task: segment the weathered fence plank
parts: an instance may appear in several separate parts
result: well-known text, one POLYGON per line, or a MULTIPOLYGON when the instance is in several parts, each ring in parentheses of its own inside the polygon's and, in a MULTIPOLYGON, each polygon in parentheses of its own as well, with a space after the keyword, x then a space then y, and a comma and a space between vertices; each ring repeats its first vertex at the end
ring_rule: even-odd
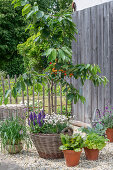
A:
POLYGON ((101 75, 105 76, 108 78, 109 82, 105 88, 102 84, 100 87, 94 87, 94 85, 88 81, 86 82, 84 87, 80 87, 80 81, 74 81, 74 86, 76 86, 85 97, 86 101, 85 105, 83 105, 79 102, 75 105, 73 107, 74 109, 73 114, 75 114, 76 119, 79 120, 87 122, 89 121, 90 117, 92 117, 94 112, 96 108, 103 110, 106 104, 110 103, 113 104, 113 50, 113 1, 107 3, 92 7, 84 10, 78 11, 73 14, 73 20, 77 26, 79 33, 76 37, 77 39, 77 43, 73 42, 72 44, 73 58, 73 62, 74 64, 79 63, 83 63, 98 64, 100 67, 102 72, 101 75))
POLYGON ((113 1, 108 5, 110 6, 109 11, 109 18, 110 16, 109 21, 110 19, 109 26, 109 31, 110 35, 108 36, 112 37, 110 39, 110 55, 109 53, 110 57, 110 73, 111 71, 110 78, 110 102, 113 107, 113 37, 112 39, 113 35, 113 7, 112 9, 113 5, 113 1))
MULTIPOLYGON (((16 96, 15 101, 17 105, 18 103, 18 98, 16 96)), ((15 74, 14 80, 15 78, 15 84, 17 82, 17 78, 15 74)))

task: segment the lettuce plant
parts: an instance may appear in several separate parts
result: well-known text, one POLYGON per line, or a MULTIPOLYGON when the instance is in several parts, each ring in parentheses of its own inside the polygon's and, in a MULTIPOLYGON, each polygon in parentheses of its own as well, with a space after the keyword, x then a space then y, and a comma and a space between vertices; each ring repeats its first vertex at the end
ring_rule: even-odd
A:
POLYGON ((107 143, 108 139, 105 139, 104 136, 99 136, 98 134, 94 133, 89 133, 88 135, 87 133, 86 139, 84 141, 84 147, 88 148, 89 149, 95 149, 102 150, 106 145, 106 141, 107 143))
POLYGON ((61 150, 74 150, 76 152, 82 151, 81 150, 83 147, 83 138, 79 135, 81 134, 76 134, 78 133, 75 134, 71 136, 66 135, 62 134, 61 135, 61 141, 63 145, 62 145, 58 148, 61 150))

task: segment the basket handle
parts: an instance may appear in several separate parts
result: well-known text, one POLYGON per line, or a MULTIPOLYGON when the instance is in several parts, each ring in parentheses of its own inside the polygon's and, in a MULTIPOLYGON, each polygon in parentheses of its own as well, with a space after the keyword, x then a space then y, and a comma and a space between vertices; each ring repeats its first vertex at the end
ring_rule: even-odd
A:
POLYGON ((67 134, 70 136, 73 134, 73 129, 71 127, 67 127, 65 128, 60 132, 63 133, 64 135, 67 134))

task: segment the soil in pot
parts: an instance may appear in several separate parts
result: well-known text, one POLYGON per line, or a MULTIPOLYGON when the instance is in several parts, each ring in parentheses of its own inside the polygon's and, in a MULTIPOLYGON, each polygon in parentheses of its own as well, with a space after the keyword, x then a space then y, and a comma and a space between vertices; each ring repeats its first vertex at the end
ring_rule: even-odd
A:
POLYGON ((106 132, 107 138, 111 141, 109 142, 113 142, 113 129, 109 128, 106 130, 106 132))
POLYGON ((23 144, 21 143, 17 145, 12 146, 14 145, 6 145, 6 150, 11 154, 15 154, 20 152, 23 148, 23 144))
POLYGON ((66 165, 69 167, 77 166, 79 164, 80 156, 80 155, 82 151, 78 152, 76 152, 72 150, 64 150, 63 153, 64 153, 64 157, 66 162, 66 165))
POLYGON ((86 157, 86 159, 91 160, 98 160, 99 150, 97 149, 92 149, 84 148, 85 153, 86 157))

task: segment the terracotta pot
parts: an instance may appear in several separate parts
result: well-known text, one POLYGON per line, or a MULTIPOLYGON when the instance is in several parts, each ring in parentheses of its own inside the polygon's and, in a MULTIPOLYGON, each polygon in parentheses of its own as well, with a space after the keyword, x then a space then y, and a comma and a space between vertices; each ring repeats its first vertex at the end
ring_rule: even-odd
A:
POLYGON ((12 146, 14 145, 6 145, 6 150, 11 154, 15 154, 20 152, 23 148, 23 144, 21 143, 17 145, 12 146))
POLYGON ((99 150, 97 149, 92 149, 84 148, 86 157, 86 159, 91 160, 98 160, 99 150))
POLYGON ((113 129, 109 128, 106 130, 106 132, 107 138, 111 141, 109 142, 113 142, 113 129))
POLYGON ((66 165, 69 167, 71 167, 75 166, 79 164, 80 156, 80 155, 82 151, 78 152, 76 152, 72 150, 64 150, 63 153, 64 153, 64 157, 66 161, 66 165))

